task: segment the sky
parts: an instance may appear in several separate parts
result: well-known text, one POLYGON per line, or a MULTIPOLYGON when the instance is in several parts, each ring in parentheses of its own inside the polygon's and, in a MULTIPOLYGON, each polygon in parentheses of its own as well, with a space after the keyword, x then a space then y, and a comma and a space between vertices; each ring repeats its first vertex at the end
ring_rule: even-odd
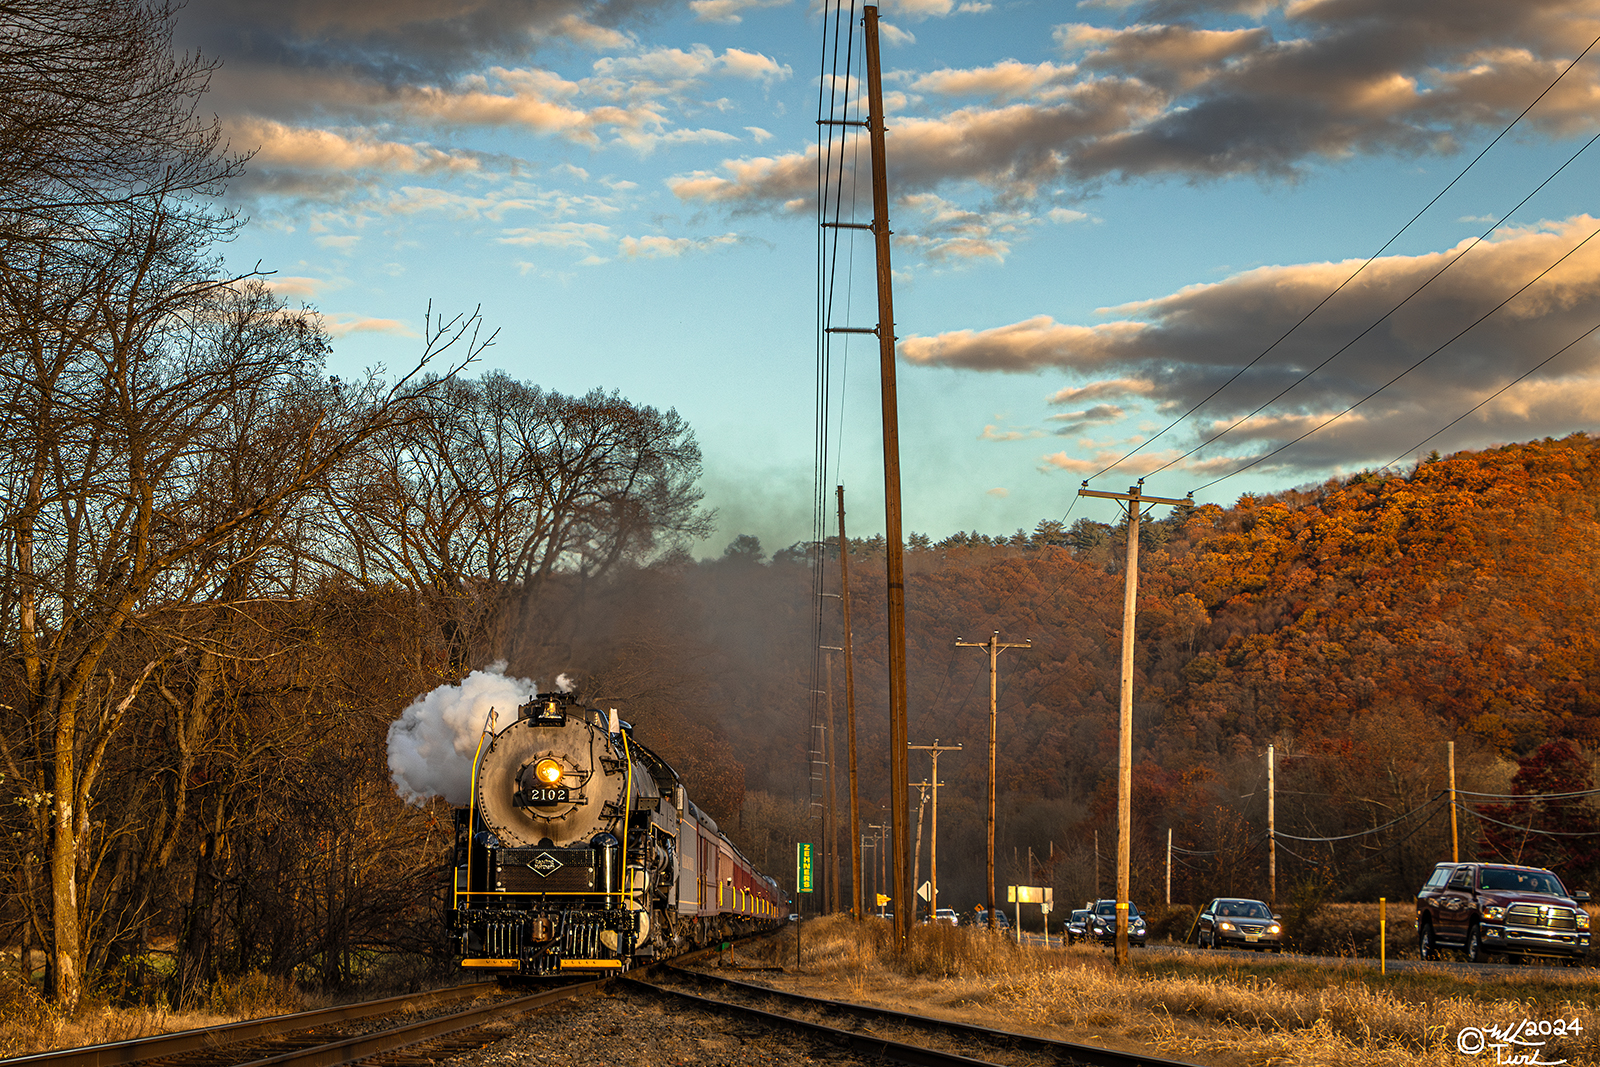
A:
MULTIPOLYGON (((1113 504, 1075 498, 1081 482, 1117 492, 1144 476, 1146 493, 1221 503, 1426 455, 1593 429, 1600 411, 1600 284, 1600 145, 1600 46, 1572 64, 1600 34, 1600 0, 1054 0, 886 0, 881 6, 905 531, 1007 533, 1049 519, 1114 519, 1113 504)), ((231 270, 263 269, 284 299, 319 309, 336 341, 330 372, 408 368, 420 350, 425 313, 480 312, 498 337, 476 366, 570 394, 601 388, 687 418, 704 452, 703 488, 718 528, 695 552, 713 556, 740 534, 757 535, 768 552, 811 536, 817 430, 818 92, 858 102, 865 72, 822 64, 824 4, 810 0, 193 0, 180 14, 178 45, 221 61, 208 97, 233 149, 255 154, 227 195, 250 220, 224 252, 231 270)), ((883 531, 883 485, 876 339, 835 335, 829 358, 826 493, 844 484, 852 537, 883 531)), ((832 322, 870 327, 876 320, 870 236, 841 243, 832 322)), ((853 218, 871 217, 864 161, 859 194, 853 218)))

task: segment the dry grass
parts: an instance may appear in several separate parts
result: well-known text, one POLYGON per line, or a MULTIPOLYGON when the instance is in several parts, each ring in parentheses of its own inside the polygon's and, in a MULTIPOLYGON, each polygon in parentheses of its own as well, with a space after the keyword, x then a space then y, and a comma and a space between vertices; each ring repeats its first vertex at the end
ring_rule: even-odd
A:
MULTIPOLYGON (((942 1013, 990 1025, 1122 1048, 1146 1048, 1168 1056, 1216 1065, 1352 1065, 1493 1064, 1493 1048, 1476 1058, 1458 1054, 1455 1041, 1462 1028, 1513 1024, 1521 1019, 1579 1019, 1583 1035, 1554 1040, 1539 1052, 1542 1061, 1600 1065, 1600 989, 1592 971, 1528 967, 1514 975, 1458 974, 1431 966, 1380 976, 1375 964, 1346 961, 1331 966, 1268 956, 1249 962, 1186 950, 1134 952, 1130 968, 1113 970, 1108 950, 1020 948, 975 928, 917 927, 904 961, 892 958, 887 923, 870 922, 861 927, 837 917, 807 922, 802 933, 804 965, 796 984, 805 991, 927 1013, 942 1013)), ((769 961, 793 962, 792 934, 765 949, 769 961)))
POLYGON ((75 1016, 66 1016, 44 998, 37 984, 22 984, 13 960, 0 974, 0 1058, 42 1051, 126 1040, 139 1037, 205 1027, 302 1010, 307 1006, 291 984, 254 974, 232 981, 220 981, 211 988, 204 1004, 192 1011, 175 1012, 163 1007, 117 1008, 96 1002, 91 994, 75 1016))

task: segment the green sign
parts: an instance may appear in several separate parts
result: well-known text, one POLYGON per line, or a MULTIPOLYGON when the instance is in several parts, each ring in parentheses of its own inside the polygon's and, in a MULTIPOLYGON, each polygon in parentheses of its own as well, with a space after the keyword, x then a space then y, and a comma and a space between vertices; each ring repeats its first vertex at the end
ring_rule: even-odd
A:
POLYGON ((813 864, 813 843, 798 843, 797 848, 797 872, 796 876, 797 892, 804 893, 813 892, 814 869, 813 864))

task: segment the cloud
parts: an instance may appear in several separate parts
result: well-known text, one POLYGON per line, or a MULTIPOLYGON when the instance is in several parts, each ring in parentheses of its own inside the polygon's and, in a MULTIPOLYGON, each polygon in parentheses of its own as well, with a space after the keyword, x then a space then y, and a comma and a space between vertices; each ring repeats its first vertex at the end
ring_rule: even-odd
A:
POLYGON ((380 139, 366 129, 342 131, 292 126, 270 120, 246 117, 230 120, 228 131, 230 141, 236 149, 256 152, 250 164, 254 169, 272 171, 281 169, 349 172, 361 170, 419 173, 443 171, 465 172, 479 169, 479 160, 466 154, 442 150, 423 143, 410 144, 380 139))
POLYGON ((610 226, 591 222, 564 222, 542 227, 513 228, 505 230, 498 239, 499 243, 524 246, 536 245, 563 248, 588 249, 592 247, 590 242, 609 242, 612 238, 610 226))
POLYGON ((986 491, 986 495, 1001 498, 1009 497, 1010 493, 1009 489, 1002 487, 995 487, 986 491))
POLYGON ((738 23, 742 21, 742 13, 749 10, 787 5, 791 0, 690 0, 689 7, 697 19, 703 21, 729 23, 738 23))
POLYGON ((618 242, 618 253, 626 257, 644 259, 675 258, 686 254, 708 252, 742 243, 743 239, 738 233, 730 233, 704 238, 670 237, 659 235, 649 235, 642 237, 625 236, 618 242))
POLYGON ((308 277, 286 276, 272 276, 263 279, 263 284, 279 297, 297 297, 308 298, 316 296, 318 291, 326 284, 325 280, 308 277))
POLYGON ((982 432, 979 436, 979 440, 1001 442, 1029 439, 1040 437, 1044 435, 1040 430, 1023 428, 1011 429, 1003 429, 993 424, 985 425, 982 432))
POLYGON ((497 62, 519 62, 545 47, 573 44, 588 48, 622 48, 632 40, 625 27, 677 6, 672 0, 464 0, 444 5, 417 0, 193 0, 179 22, 180 46, 229 58, 221 82, 243 66, 312 73, 337 70, 379 86, 444 81, 497 62))
MULTIPOLYGON (((880 22, 879 29, 882 41, 891 47, 908 47, 916 44, 916 38, 913 33, 887 22, 880 22)), ((892 110, 886 98, 886 110, 892 110)))
POLYGON ((408 326, 399 320, 369 317, 350 313, 320 314, 323 327, 331 336, 340 337, 359 332, 376 333, 385 333, 408 337, 419 336, 408 326))
MULTIPOLYGON (((1441 252, 1379 258, 1305 324, 1174 433, 1188 447, 1241 419, 1247 420, 1203 454, 1260 454, 1331 418, 1423 358, 1575 248, 1579 249, 1533 287, 1381 393, 1274 461, 1284 470, 1386 461, 1600 322, 1600 238, 1579 244, 1600 228, 1600 220, 1585 216, 1500 230, 1473 249, 1466 242, 1441 252), (1387 319, 1386 314, 1447 264, 1446 271, 1387 319), (1302 384, 1295 384, 1307 371, 1349 344, 1345 351, 1302 384), (1250 412, 1286 389, 1290 390, 1258 415, 1250 412)), ((1086 380, 1053 394, 1051 404, 1084 408, 1049 417, 1074 433, 1121 410, 1111 402, 1139 401, 1169 412, 1184 412, 1222 385, 1356 270, 1360 261, 1264 267, 1166 296, 1103 310, 1120 318, 1091 326, 1061 324, 1046 315, 982 331, 965 330, 902 341, 901 358, 915 365, 1010 373, 1058 371, 1086 380)), ((1591 425, 1600 407, 1600 343, 1593 336, 1456 428, 1476 441, 1511 440, 1532 433, 1591 425)))
POLYGON ((1115 405, 1101 404, 1084 410, 1050 415, 1046 420, 1066 423, 1053 431, 1057 436, 1074 436, 1092 427, 1121 420, 1127 414, 1124 409, 1115 405))
MULTIPOLYGON (((1221 5, 1259 24, 1212 29, 1190 23, 1216 6, 1177 0, 1160 8, 1185 20, 1104 27, 1069 22, 1055 30, 1062 59, 1029 64, 1012 58, 981 67, 900 76, 926 111, 893 119, 888 128, 890 183, 899 191, 924 192, 971 181, 1004 200, 1033 197, 1046 186, 1170 176, 1193 180, 1253 176, 1263 180, 1292 179, 1310 166, 1360 155, 1448 153, 1514 117, 1567 66, 1578 42, 1600 35, 1600 13, 1590 1, 1538 0, 1509 7, 1486 0, 1427 0, 1401 5, 1309 0, 1286 6, 1221 5)), ((782 210, 805 194, 816 173, 814 152, 724 161, 720 169, 681 176, 672 187, 683 198, 750 210, 782 210)), ((1526 134, 1567 136, 1589 127, 1600 92, 1600 63, 1581 63, 1524 121, 1526 134)), ((916 10, 937 14, 949 5, 930 0, 916 10)))

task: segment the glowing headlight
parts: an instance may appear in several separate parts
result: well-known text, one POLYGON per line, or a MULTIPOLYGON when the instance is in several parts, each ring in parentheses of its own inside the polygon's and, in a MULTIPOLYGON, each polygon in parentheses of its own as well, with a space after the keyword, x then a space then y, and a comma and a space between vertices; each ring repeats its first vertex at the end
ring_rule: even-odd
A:
POLYGON ((548 757, 539 760, 535 766, 535 776, 542 783, 548 786, 552 786, 560 782, 564 775, 564 771, 561 765, 557 760, 548 757))
POLYGON ((1589 929, 1590 925, 1590 916, 1586 911, 1580 910, 1576 912, 1576 924, 1578 929, 1589 929))
POLYGON ((1223 921, 1218 924, 1220 930, 1232 932, 1236 929, 1233 923, 1223 921))
POLYGON ((1273 924, 1268 927, 1266 932, 1270 934, 1277 934, 1281 932, 1281 927, 1277 924, 1273 924))
POLYGON ((1485 920, 1492 921, 1500 921, 1504 919, 1505 909, 1503 906, 1497 906, 1492 905, 1486 906, 1482 909, 1482 916, 1485 920))

